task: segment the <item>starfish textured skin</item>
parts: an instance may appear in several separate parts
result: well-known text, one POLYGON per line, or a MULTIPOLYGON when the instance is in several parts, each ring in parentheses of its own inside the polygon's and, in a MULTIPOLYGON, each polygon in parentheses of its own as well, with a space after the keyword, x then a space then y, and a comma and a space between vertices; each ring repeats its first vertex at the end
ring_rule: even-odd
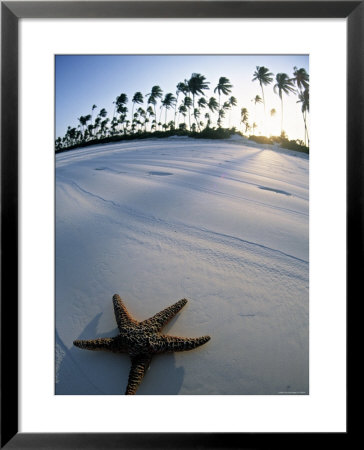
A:
POLYGON ((210 340, 210 336, 204 336, 196 338, 188 338, 165 335, 160 333, 161 329, 178 313, 187 302, 187 299, 182 299, 146 320, 139 322, 134 319, 129 313, 123 301, 116 293, 113 297, 114 312, 119 332, 117 336, 109 338, 98 338, 90 340, 76 340, 72 343, 79 348, 91 350, 104 350, 116 353, 125 353, 129 354, 132 363, 129 375, 128 383, 125 394, 131 395, 135 393, 145 374, 154 355, 159 353, 176 352, 191 350, 204 344, 210 340))

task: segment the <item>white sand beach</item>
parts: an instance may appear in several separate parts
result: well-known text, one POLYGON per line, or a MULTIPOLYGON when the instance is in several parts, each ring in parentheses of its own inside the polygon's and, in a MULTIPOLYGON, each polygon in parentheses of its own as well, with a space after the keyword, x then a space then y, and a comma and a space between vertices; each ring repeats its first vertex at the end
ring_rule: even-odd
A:
POLYGON ((208 343, 192 351, 155 356, 136 395, 214 394, 245 395, 309 394, 309 155, 288 150, 261 146, 237 136, 228 140, 211 140, 173 137, 162 139, 134 140, 83 148, 56 154, 56 394, 124 395, 131 363, 127 355, 88 351, 73 347, 73 340, 115 336, 118 332, 113 312, 112 295, 118 292, 136 320, 144 320, 184 297, 189 302, 163 330, 166 334, 188 337, 212 336, 208 343))

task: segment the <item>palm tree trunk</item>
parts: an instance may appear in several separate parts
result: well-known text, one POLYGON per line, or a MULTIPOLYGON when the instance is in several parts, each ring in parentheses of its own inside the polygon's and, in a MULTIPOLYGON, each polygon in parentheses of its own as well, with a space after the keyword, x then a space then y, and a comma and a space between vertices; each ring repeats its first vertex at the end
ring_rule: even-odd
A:
POLYGON ((305 132, 304 133, 304 143, 306 147, 306 141, 307 131, 305 117, 304 112, 302 112, 303 119, 304 123, 305 132))
POLYGON ((283 132, 283 97, 281 97, 281 136, 283 132))
POLYGON ((177 95, 175 105, 174 121, 174 126, 176 129, 176 121, 177 113, 178 97, 179 93, 177 93, 177 95))
POLYGON ((266 116, 266 111, 265 100, 263 87, 262 83, 260 83, 261 87, 263 100, 264 109, 264 113, 266 116))
POLYGON ((135 103, 133 101, 132 110, 131 120, 133 123, 134 111, 134 107, 135 103))
POLYGON ((263 99, 264 111, 264 132, 266 136, 267 134, 267 122, 266 109, 265 98, 264 94, 263 85, 261 84, 262 95, 263 99))
POLYGON ((306 116, 306 110, 304 114, 303 112, 303 116, 305 128, 305 147, 306 145, 306 138, 309 146, 309 139, 307 127, 306 116))
POLYGON ((163 104, 160 109, 160 114, 159 123, 161 123, 161 114, 162 116, 163 104))
POLYGON ((199 132, 201 131, 200 125, 198 119, 199 118, 195 116, 197 115, 194 115, 195 121, 198 128, 199 132))
MULTIPOLYGON (((193 112, 195 110, 194 105, 195 94, 192 95, 193 99, 193 112)), ((197 126, 197 121, 195 115, 194 117, 195 121, 195 122, 197 126)))

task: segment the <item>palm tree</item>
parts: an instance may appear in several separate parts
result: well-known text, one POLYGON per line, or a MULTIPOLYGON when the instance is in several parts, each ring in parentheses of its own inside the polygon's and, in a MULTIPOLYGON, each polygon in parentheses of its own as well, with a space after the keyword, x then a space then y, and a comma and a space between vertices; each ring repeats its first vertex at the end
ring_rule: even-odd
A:
POLYGON ((231 91, 232 86, 229 79, 225 77, 220 77, 219 80, 218 84, 214 90, 214 93, 218 92, 219 98, 219 111, 220 109, 221 101, 220 96, 221 98, 221 93, 225 95, 228 95, 231 91))
POLYGON ((94 127, 92 123, 87 126, 88 133, 89 131, 89 136, 92 137, 93 135, 93 131, 94 127))
POLYGON ((188 90, 188 88, 185 83, 181 82, 179 82, 176 87, 176 93, 175 112, 175 116, 174 120, 175 122, 175 128, 176 126, 176 118, 177 112, 178 98, 180 93, 186 94, 188 90))
POLYGON ((186 127, 186 123, 187 107, 183 104, 182 103, 179 107, 179 113, 183 115, 184 119, 184 128, 186 127))
POLYGON ((77 132, 76 128, 74 128, 68 127, 67 134, 70 141, 71 145, 75 145, 76 143, 77 136, 77 132))
POLYGON ((139 115, 139 117, 143 119, 143 122, 139 121, 138 121, 141 127, 140 126, 140 131, 142 131, 142 128, 143 124, 145 128, 145 125, 146 127, 145 122, 147 118, 147 113, 143 108, 139 107, 137 111, 137 112, 139 115))
POLYGON ((253 122, 252 126, 253 134, 254 136, 255 134, 255 128, 257 128, 257 126, 256 122, 253 122))
POLYGON ((56 142, 55 140, 55 144, 56 150, 58 150, 62 148, 62 141, 61 137, 57 137, 56 142))
POLYGON ((125 120, 127 116, 126 117, 126 113, 121 113, 119 116, 118 122, 120 125, 120 132, 123 132, 125 135, 125 120))
POLYGON ((77 130, 75 140, 76 138, 76 142, 80 143, 82 140, 82 134, 80 130, 77 130))
POLYGON ((218 122, 217 120, 218 127, 221 127, 222 119, 226 118, 225 117, 225 112, 224 108, 220 108, 222 109, 219 109, 218 114, 218 122))
POLYGON ((190 113, 190 109, 192 105, 192 101, 190 97, 189 96, 185 96, 183 104, 186 108, 186 112, 188 109, 189 119, 189 128, 191 131, 191 122, 190 113))
POLYGON ((264 113, 266 114, 266 110, 264 92, 263 86, 270 84, 273 80, 273 73, 270 73, 268 68, 267 68, 263 66, 256 66, 256 71, 254 72, 252 81, 258 80, 260 84, 262 92, 264 109, 264 113))
POLYGON ((206 77, 198 73, 192 73, 191 77, 188 81, 188 87, 189 91, 192 95, 192 106, 194 111, 195 109, 195 96, 198 95, 205 95, 203 91, 209 89, 208 84, 211 84, 210 83, 206 81, 206 77))
POLYGON ((149 119, 147 116, 145 116, 144 121, 144 132, 148 131, 147 130, 147 122, 148 124, 150 120, 149 119))
POLYGON ((84 141, 88 141, 89 139, 89 131, 87 127, 85 130, 84 137, 84 141))
MULTIPOLYGON (((205 97, 200 97, 197 102, 198 108, 198 117, 200 114, 200 109, 204 109, 208 105, 207 101, 205 97)), ((201 129, 200 126, 200 124, 198 124, 199 128, 199 130, 201 129)))
POLYGON ((225 112, 231 109, 231 105, 229 101, 225 101, 220 111, 219 112, 219 125, 220 127, 222 122, 221 119, 224 118, 225 118, 225 112))
MULTIPOLYGON (((84 135, 85 140, 86 138, 86 133, 87 129, 85 130, 86 125, 87 127, 87 122, 90 121, 91 117, 91 115, 88 115, 84 116, 80 116, 80 118, 78 118, 78 120, 80 123, 82 127, 82 131, 84 135)), ((88 132, 87 133, 88 135, 88 132)))
MULTIPOLYGON (((154 105, 153 106, 153 112, 155 118, 156 116, 156 102, 157 102, 156 98, 150 95, 148 99, 148 104, 154 105)), ((135 119, 135 115, 134 113, 134 117, 135 119)), ((155 122, 155 119, 154 120, 155 122)))
POLYGON ((205 108, 208 104, 207 100, 205 99, 207 98, 201 97, 202 98, 198 99, 197 103, 199 108, 205 108))
POLYGON ((126 115, 127 111, 128 113, 128 108, 123 104, 121 103, 119 104, 118 104, 117 108, 117 112, 118 114, 122 114, 126 115))
POLYGON ((213 113, 219 110, 219 105, 217 101, 214 97, 210 97, 209 102, 208 100, 208 105, 207 105, 211 112, 213 113))
POLYGON ((111 122, 112 135, 115 135, 116 133, 116 129, 118 125, 119 121, 114 117, 111 122))
POLYGON ((278 94, 281 100, 281 135, 283 131, 283 93, 289 95, 290 92, 295 92, 293 81, 293 80, 289 78, 287 74, 283 73, 278 73, 276 76, 276 83, 274 86, 274 92, 278 94))
POLYGON ((205 114, 205 119, 207 119, 206 128, 210 128, 209 127, 211 123, 210 114, 208 113, 205 114))
POLYGON ((260 103, 264 103, 263 102, 262 98, 258 95, 256 95, 252 101, 254 101, 255 106, 260 103))
POLYGON ((89 114, 85 116, 85 121, 87 125, 87 122, 91 120, 91 115, 89 114))
POLYGON ((230 128, 231 114, 231 108, 237 105, 237 99, 233 96, 231 96, 228 101, 230 106, 229 121, 229 126, 230 128))
MULTIPOLYGON (((277 112, 275 108, 272 108, 270 111, 270 123, 272 123, 272 119, 276 114, 277 112)), ((272 125, 270 125, 269 130, 270 136, 272 133, 272 125)))
POLYGON ((84 128, 86 125, 87 121, 85 116, 80 116, 77 120, 79 121, 82 127, 82 131, 84 134, 84 128))
POLYGON ((247 108, 243 107, 241 110, 241 123, 242 123, 246 126, 246 130, 244 131, 247 131, 247 127, 249 116, 247 108))
MULTIPOLYGON (((250 101, 254 102, 255 108, 255 117, 257 120, 257 110, 256 105, 262 103, 263 103, 263 99, 258 95, 257 95, 250 101)), ((254 133, 254 126, 253 128, 253 135, 254 133)))
POLYGON ((257 104, 262 103, 263 103, 263 102, 262 98, 258 95, 257 95, 251 100, 254 102, 255 108, 257 104))
POLYGON ((126 94, 125 93, 121 93, 116 99, 116 105, 122 104, 123 105, 127 103, 128 102, 128 98, 126 94))
POLYGON ((105 108, 102 108, 99 112, 98 117, 105 118, 107 114, 107 110, 106 112, 105 108))
POLYGON ((100 124, 101 120, 101 117, 98 115, 95 119, 94 125, 95 129, 95 134, 97 137, 98 132, 98 128, 100 124))
POLYGON ((158 85, 154 85, 156 86, 153 86, 151 92, 148 94, 146 95, 149 97, 148 102, 148 104, 152 104, 154 107, 154 114, 156 118, 156 107, 157 99, 162 97, 163 93, 162 89, 158 85))
MULTIPOLYGON (((151 117, 154 117, 154 112, 152 107, 150 106, 149 106, 146 111, 148 115, 148 122, 150 122, 151 117)), ((152 129, 152 124, 151 126, 151 131, 152 129)))
POLYGON ((101 137, 106 135, 107 128, 106 126, 109 121, 109 119, 107 118, 101 122, 100 127, 101 137))
POLYGON ((297 69, 295 65, 293 74, 294 76, 292 80, 296 83, 296 84, 300 92, 304 89, 308 88, 309 86, 309 75, 304 68, 297 69))
POLYGON ((143 94, 139 91, 135 93, 132 99, 133 106, 132 107, 132 117, 133 119, 134 109, 135 104, 142 104, 144 100, 143 98, 143 94))
POLYGON ((119 123, 123 126, 123 130, 125 134, 124 124, 127 114, 128 110, 128 108, 122 104, 119 104, 117 108, 117 112, 119 113, 119 123))
POLYGON ((309 75, 304 68, 297 69, 296 65, 294 68, 294 78, 292 79, 295 83, 299 91, 298 95, 299 101, 298 99, 297 103, 302 103, 301 111, 302 111, 305 128, 305 138, 304 142, 306 146, 306 137, 309 143, 306 118, 307 118, 307 113, 309 110, 309 75))
POLYGON ((195 121, 199 129, 199 131, 201 131, 200 126, 198 119, 200 116, 200 110, 198 108, 194 108, 193 115, 195 119, 195 121))
POLYGON ((162 107, 166 108, 165 109, 165 125, 167 122, 167 110, 176 103, 177 100, 175 96, 171 93, 167 93, 162 101, 162 107))
POLYGON ((206 81, 206 77, 198 73, 192 73, 191 77, 188 81, 188 87, 193 97, 193 108, 194 106, 194 100, 196 95, 204 95, 206 94, 202 91, 209 89, 208 83, 209 85, 210 83, 206 81))
POLYGON ((91 121, 92 121, 93 116, 93 112, 97 107, 97 105, 93 104, 92 108, 91 121))
MULTIPOLYGON (((115 103, 116 112, 120 114, 122 114, 124 110, 125 106, 125 105, 128 101, 128 98, 126 94, 124 93, 122 93, 118 96, 117 97, 115 103)), ((115 115, 115 110, 114 112, 114 117, 115 115)))
POLYGON ((296 103, 302 103, 301 109, 303 117, 305 128, 305 138, 304 143, 306 147, 306 137, 309 145, 309 139, 307 127, 307 117, 306 115, 308 111, 309 113, 309 86, 307 86, 304 91, 299 93, 299 96, 298 94, 299 99, 296 103))

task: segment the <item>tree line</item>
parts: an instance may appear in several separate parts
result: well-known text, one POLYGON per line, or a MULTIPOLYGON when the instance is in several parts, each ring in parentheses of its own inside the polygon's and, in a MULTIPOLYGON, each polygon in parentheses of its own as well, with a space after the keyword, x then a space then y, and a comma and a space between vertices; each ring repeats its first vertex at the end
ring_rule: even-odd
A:
MULTIPOLYGON (((152 87, 149 93, 135 92, 131 99, 131 111, 128 107, 129 99, 127 93, 122 93, 115 98, 112 118, 109 118, 106 109, 102 108, 95 114, 98 107, 93 103, 90 113, 78 118, 78 125, 74 127, 68 126, 66 133, 63 137, 57 137, 55 142, 56 150, 65 149, 89 142, 97 141, 107 138, 121 136, 137 136, 147 133, 178 130, 200 134, 207 130, 221 130, 224 126, 230 128, 230 120, 231 110, 237 106, 238 101, 232 94, 233 85, 227 77, 220 77, 218 83, 213 89, 213 96, 208 97, 206 91, 210 90, 210 83, 203 74, 193 73, 190 78, 178 83, 174 93, 169 92, 164 94, 160 86, 156 85, 152 87)), ((295 94, 300 104, 305 130, 304 145, 309 144, 307 121, 307 114, 309 110, 309 76, 304 68, 293 67, 293 76, 289 77, 286 73, 277 73, 275 77, 265 66, 257 66, 251 82, 258 82, 261 89, 261 95, 256 95, 252 100, 256 106, 263 103, 265 120, 267 122, 267 116, 265 96, 265 89, 275 81, 273 85, 273 92, 279 96, 281 107, 281 137, 285 134, 283 129, 284 107, 284 95, 295 94)), ((240 112, 240 122, 243 133, 254 132, 259 125, 249 120, 249 113, 247 107, 241 107, 240 112)), ((274 116, 277 112, 274 108, 269 111, 270 116, 274 116)))

